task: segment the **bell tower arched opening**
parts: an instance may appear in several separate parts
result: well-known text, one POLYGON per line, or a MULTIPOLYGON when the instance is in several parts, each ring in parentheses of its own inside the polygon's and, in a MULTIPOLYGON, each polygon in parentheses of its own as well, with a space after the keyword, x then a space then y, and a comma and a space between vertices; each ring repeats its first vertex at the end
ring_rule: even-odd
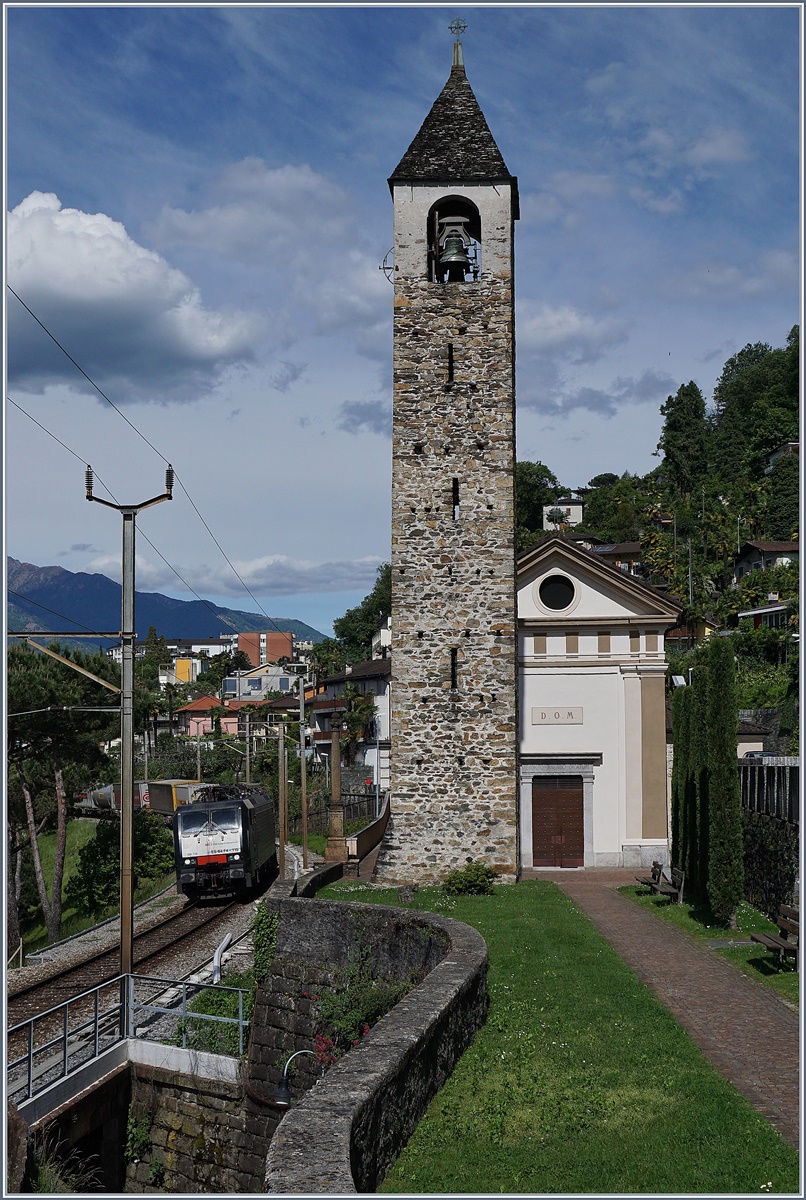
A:
POLYGON ((464 197, 448 196, 437 201, 429 210, 427 235, 428 253, 428 277, 433 282, 477 282, 481 271, 481 220, 479 212, 475 205, 464 197))

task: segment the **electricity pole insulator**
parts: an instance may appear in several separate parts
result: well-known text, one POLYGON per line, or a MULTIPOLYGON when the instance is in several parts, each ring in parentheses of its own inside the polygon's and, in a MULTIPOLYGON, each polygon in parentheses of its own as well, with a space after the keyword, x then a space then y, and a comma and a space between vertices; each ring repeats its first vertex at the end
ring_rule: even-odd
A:
POLYGON ((172 497, 172 493, 174 482, 174 471, 170 463, 166 469, 165 484, 165 490, 169 497, 172 497))
POLYGON ((92 468, 88 465, 85 472, 86 499, 91 500, 93 497, 93 492, 94 476, 92 468))

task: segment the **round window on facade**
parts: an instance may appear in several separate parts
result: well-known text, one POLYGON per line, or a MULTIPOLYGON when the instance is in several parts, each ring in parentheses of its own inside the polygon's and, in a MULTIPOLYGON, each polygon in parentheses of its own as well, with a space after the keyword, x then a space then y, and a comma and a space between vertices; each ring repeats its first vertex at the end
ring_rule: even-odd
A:
POLYGON ((556 611, 568 608, 573 602, 575 595, 574 583, 564 575, 551 575, 542 581, 539 587, 539 595, 541 603, 547 608, 556 611))

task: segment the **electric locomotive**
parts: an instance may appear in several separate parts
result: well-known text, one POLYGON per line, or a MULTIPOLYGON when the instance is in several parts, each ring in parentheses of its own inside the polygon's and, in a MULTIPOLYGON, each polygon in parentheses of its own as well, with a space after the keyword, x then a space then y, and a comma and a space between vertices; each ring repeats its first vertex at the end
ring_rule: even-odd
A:
POLYGON ((212 785, 198 785, 191 803, 181 804, 175 809, 173 821, 177 891, 194 898, 203 895, 224 895, 247 891, 277 873, 274 809, 273 800, 263 788, 247 785, 212 785))

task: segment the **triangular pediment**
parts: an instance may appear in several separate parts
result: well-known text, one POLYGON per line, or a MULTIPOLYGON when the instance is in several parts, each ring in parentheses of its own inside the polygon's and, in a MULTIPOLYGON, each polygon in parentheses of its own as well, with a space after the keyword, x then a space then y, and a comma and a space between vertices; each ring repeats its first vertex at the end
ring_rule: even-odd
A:
POLYGON ((592 554, 575 544, 558 537, 551 537, 520 556, 517 565, 518 619, 527 623, 535 621, 545 624, 580 623, 600 621, 628 621, 638 619, 675 625, 683 608, 682 602, 635 578, 603 563, 592 554), (570 580, 573 585, 573 598, 567 606, 553 609, 541 601, 541 587, 546 580, 556 577, 570 580))

